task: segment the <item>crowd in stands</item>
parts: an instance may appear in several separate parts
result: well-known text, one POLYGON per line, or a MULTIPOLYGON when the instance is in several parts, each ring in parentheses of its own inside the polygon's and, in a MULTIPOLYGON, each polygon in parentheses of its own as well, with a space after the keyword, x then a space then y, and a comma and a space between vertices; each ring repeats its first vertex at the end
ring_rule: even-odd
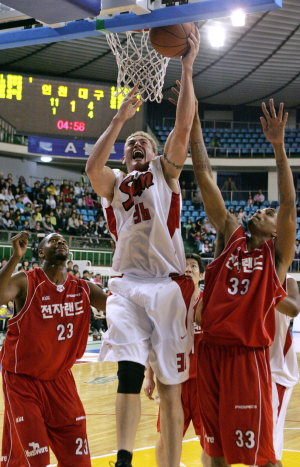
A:
MULTIPOLYGON (((94 192, 86 177, 82 175, 80 181, 63 180, 59 185, 46 176, 42 181, 36 180, 31 187, 22 175, 15 184, 12 173, 5 176, 0 172, 0 230, 25 230, 37 234, 46 234, 57 231, 65 235, 85 237, 87 241, 86 246, 99 244, 99 238, 110 238, 109 230, 102 211, 100 199, 94 192)), ((183 230, 183 237, 190 247, 199 253, 203 258, 213 258, 215 249, 216 233, 212 225, 208 222, 202 205, 201 194, 195 180, 189 180, 182 178, 181 183, 183 206, 181 218, 183 230)), ((221 188, 227 207, 238 219, 241 224, 245 225, 255 209, 269 205, 261 189, 249 196, 247 201, 233 202, 232 198, 237 189, 234 181, 229 176, 221 188)), ((295 258, 300 259, 300 252, 299 237, 295 249, 295 258)), ((37 261, 37 254, 33 254, 33 261, 37 261)), ((33 253, 38 245, 32 245, 33 253)))
POLYGON ((100 200, 86 181, 76 182, 65 180, 60 184, 54 184, 54 181, 45 176, 43 181, 36 180, 31 187, 22 175, 15 184, 11 173, 6 177, 0 172, 0 230, 25 230, 37 233, 49 233, 57 231, 66 234, 92 238, 94 243, 100 237, 111 238, 101 208, 100 200))

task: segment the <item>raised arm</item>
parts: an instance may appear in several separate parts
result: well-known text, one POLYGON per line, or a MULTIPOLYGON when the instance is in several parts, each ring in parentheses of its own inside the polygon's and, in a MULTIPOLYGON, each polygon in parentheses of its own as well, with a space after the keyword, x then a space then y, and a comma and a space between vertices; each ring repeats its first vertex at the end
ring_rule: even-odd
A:
POLYGON ((194 99, 194 91, 192 77, 193 64, 199 49, 199 33, 197 29, 197 35, 190 34, 189 43, 190 47, 188 52, 182 59, 182 65, 181 84, 176 113, 176 118, 174 128, 168 138, 165 148, 165 152, 162 161, 165 178, 169 184, 174 180, 178 180, 187 156, 189 137, 193 119, 194 99))
POLYGON ((194 171, 196 179, 200 188, 206 214, 209 220, 216 230, 219 236, 223 237, 225 245, 232 233, 239 226, 237 219, 227 211, 220 190, 213 178, 210 162, 205 145, 202 132, 198 109, 198 103, 196 103, 193 122, 190 136, 191 144, 191 153, 194 171))
POLYGON ((300 296, 298 286, 296 280, 292 277, 287 277, 287 292, 288 296, 283 299, 276 307, 279 312, 288 316, 294 318, 299 314, 300 310, 300 296))
POLYGON ((125 122, 134 116, 138 107, 140 107, 142 103, 136 95, 138 87, 137 84, 127 95, 121 104, 120 108, 108 127, 95 144, 91 154, 86 164, 86 172, 89 179, 94 190, 99 196, 107 198, 110 201, 112 201, 114 189, 115 177, 114 173, 110 168, 105 165, 107 162, 113 146, 125 122))
POLYGON ((28 243, 28 234, 25 232, 21 232, 12 238, 13 253, 6 265, 0 270, 0 304, 6 304, 9 300, 18 301, 18 309, 22 306, 26 298, 27 286, 27 280, 26 276, 23 272, 14 274, 15 269, 17 265, 21 260, 27 249, 28 243))
POLYGON ((275 109, 273 99, 269 100, 270 113, 267 109, 265 103, 262 104, 262 110, 264 115, 261 119, 262 128, 266 138, 272 144, 276 160, 280 205, 277 216, 277 236, 275 246, 276 271, 282 284, 284 280, 288 269, 294 257, 294 249, 296 234, 296 199, 293 178, 285 150, 284 143, 284 132, 288 116, 287 112, 283 114, 284 104, 280 102, 279 110, 277 115, 275 109))

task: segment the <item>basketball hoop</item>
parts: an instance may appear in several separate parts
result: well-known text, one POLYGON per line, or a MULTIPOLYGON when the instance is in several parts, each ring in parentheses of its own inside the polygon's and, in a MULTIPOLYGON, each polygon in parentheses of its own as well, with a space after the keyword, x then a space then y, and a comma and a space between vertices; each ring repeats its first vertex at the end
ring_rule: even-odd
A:
POLYGON ((118 69, 117 85, 120 90, 118 94, 126 95, 128 88, 132 88, 135 84, 139 83, 139 93, 143 101, 154 101, 161 102, 163 96, 162 91, 167 66, 170 59, 161 55, 153 49, 149 40, 149 30, 143 30, 138 32, 126 32, 126 39, 121 39, 117 33, 110 33, 106 35, 107 41, 112 51, 116 58, 118 69))

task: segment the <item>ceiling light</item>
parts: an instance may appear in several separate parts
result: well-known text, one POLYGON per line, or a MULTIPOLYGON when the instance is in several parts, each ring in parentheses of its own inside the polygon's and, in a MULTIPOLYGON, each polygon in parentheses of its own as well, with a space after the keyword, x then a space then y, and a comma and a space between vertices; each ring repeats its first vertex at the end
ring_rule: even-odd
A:
POLYGON ((225 31, 221 24, 219 23, 215 23, 215 24, 209 27, 208 34, 209 40, 212 47, 217 47, 215 48, 221 47, 224 45, 225 39, 225 31))
POLYGON ((245 26, 246 19, 246 15, 244 11, 242 9, 238 9, 234 11, 233 12, 231 15, 231 21, 233 26, 236 27, 240 27, 245 26))
POLYGON ((47 163, 52 161, 54 159, 50 156, 44 155, 40 157, 40 160, 43 162, 47 163))

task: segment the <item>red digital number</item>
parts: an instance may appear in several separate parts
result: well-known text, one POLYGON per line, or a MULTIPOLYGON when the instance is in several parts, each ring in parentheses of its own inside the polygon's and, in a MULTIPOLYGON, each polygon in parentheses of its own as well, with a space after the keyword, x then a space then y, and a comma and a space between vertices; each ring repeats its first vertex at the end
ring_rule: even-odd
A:
POLYGON ((62 120, 58 120, 57 123, 57 128, 60 130, 71 130, 78 131, 82 132, 85 131, 85 126, 86 128, 85 122, 76 121, 72 122, 62 120))

